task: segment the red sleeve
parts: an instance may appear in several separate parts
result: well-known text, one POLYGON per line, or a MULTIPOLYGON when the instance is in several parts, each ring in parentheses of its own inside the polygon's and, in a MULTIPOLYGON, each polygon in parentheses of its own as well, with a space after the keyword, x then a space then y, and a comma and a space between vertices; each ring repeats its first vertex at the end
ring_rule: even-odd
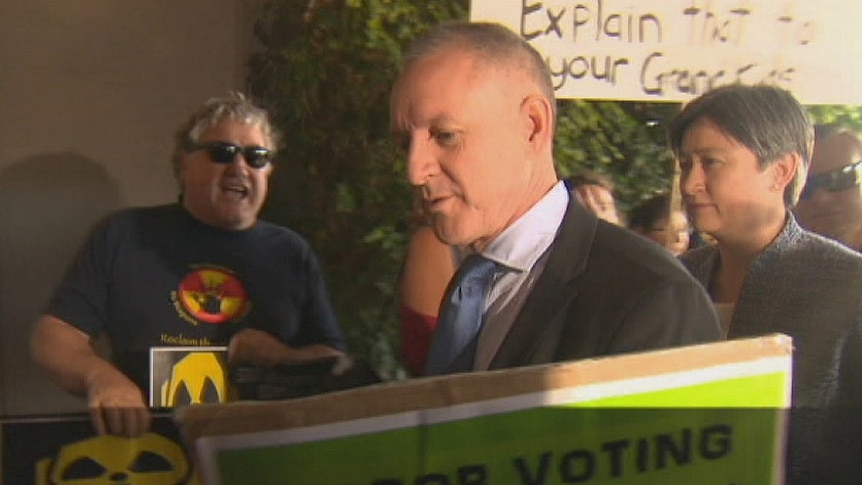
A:
POLYGON ((414 376, 420 376, 424 374, 424 368, 433 332, 437 324, 437 318, 419 313, 405 306, 399 306, 400 330, 400 351, 402 360, 409 373, 414 376))

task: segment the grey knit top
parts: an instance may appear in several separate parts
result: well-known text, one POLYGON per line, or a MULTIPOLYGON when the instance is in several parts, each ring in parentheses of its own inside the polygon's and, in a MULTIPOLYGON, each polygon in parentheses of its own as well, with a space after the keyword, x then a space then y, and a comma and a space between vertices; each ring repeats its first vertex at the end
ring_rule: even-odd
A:
MULTIPOLYGON (((793 417, 791 421, 790 483, 805 483, 801 478, 811 471, 813 456, 824 451, 823 420, 829 416, 833 407, 858 409, 862 417, 862 367, 859 360, 862 355, 862 256, 842 245, 802 229, 789 212, 784 228, 772 243, 752 262, 745 279, 731 319, 728 338, 750 337, 778 332, 792 336, 794 349, 792 392, 793 417)), ((717 246, 704 246, 682 255, 680 260, 711 294, 711 283, 721 262, 717 246)), ((857 443, 862 443, 862 430, 857 423, 845 423, 845 436, 849 436, 857 443)))

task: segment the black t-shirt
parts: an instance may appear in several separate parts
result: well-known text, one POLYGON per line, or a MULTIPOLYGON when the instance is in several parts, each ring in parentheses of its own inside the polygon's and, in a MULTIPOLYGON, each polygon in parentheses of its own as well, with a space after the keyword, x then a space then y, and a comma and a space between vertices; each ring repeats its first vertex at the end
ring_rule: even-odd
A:
POLYGON ((109 217, 97 226, 73 263, 49 304, 46 313, 65 321, 93 337, 107 331, 116 365, 147 393, 149 383, 149 351, 151 347, 226 345, 233 334, 244 327, 266 330, 293 347, 321 343, 343 350, 344 342, 331 307, 318 261, 307 242, 292 230, 262 221, 245 231, 223 231, 197 221, 178 204, 125 210, 109 217))

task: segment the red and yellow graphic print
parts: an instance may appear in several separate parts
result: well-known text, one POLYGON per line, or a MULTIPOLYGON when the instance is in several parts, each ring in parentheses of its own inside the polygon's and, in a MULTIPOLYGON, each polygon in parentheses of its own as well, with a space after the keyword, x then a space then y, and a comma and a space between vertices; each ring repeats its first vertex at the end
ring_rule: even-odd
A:
POLYGON ((181 280, 176 297, 178 305, 190 320, 210 324, 220 324, 234 321, 242 317, 248 312, 250 304, 246 291, 241 281, 231 272, 225 269, 216 267, 197 267, 181 280))

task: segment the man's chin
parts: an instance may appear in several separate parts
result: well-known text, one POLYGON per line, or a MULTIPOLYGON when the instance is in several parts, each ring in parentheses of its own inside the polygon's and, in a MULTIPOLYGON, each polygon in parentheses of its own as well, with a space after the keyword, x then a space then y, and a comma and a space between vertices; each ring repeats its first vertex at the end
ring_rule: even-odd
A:
POLYGON ((435 223, 434 227, 434 231, 437 237, 443 242, 448 245, 455 246, 467 246, 471 242, 470 238, 461 232, 442 224, 435 223))
POLYGON ((829 214, 807 219, 799 222, 802 226, 809 230, 820 234, 829 235, 829 237, 833 237, 839 234, 850 232, 854 230, 853 224, 849 224, 843 214, 829 214))
POLYGON ((216 222, 217 227, 224 230, 233 231, 238 231, 247 229, 254 225, 256 218, 245 214, 222 214, 216 222))

